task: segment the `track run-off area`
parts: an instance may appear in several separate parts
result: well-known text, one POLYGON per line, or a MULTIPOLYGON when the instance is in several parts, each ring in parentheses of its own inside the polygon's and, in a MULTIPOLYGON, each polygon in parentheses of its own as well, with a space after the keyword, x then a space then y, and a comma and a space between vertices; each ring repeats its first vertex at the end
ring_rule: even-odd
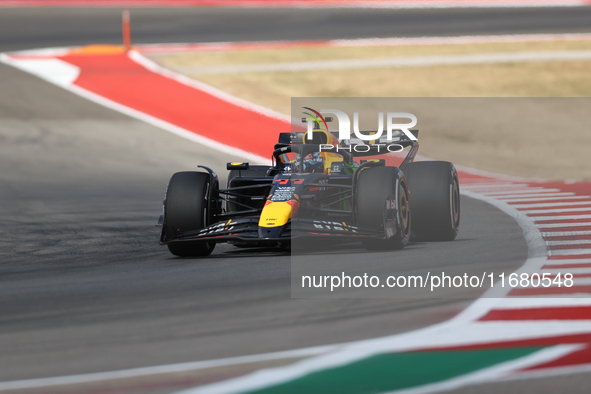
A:
MULTIPOLYGON (((7 381, 0 383, 0 390, 43 388, 135 377, 286 358, 306 358, 300 361, 255 372, 188 390, 192 393, 285 393, 324 393, 328 390, 343 393, 387 392, 424 393, 456 389, 475 384, 591 371, 591 220, 591 183, 553 182, 513 178, 460 167, 461 190, 464 196, 485 202, 514 218, 522 229, 528 248, 527 262, 515 272, 546 274, 573 273, 573 287, 553 286, 541 288, 523 287, 491 290, 450 320, 410 332, 336 345, 296 350, 288 354, 263 354, 245 358, 176 365, 84 375, 7 381), (398 377, 392 380, 393 369, 398 377)), ((197 143, 218 154, 226 154, 264 163, 280 131, 290 131, 289 118, 244 101, 157 65, 143 55, 141 46, 129 52, 115 46, 90 46, 4 53, 0 61, 34 75, 84 98, 197 143), (246 130, 258 130, 258 139, 254 141, 246 130)))

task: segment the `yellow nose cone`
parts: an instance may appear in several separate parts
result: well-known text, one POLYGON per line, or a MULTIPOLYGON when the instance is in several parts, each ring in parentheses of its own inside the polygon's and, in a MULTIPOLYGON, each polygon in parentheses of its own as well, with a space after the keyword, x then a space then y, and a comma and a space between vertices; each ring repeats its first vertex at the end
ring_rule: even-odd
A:
POLYGON ((291 217, 292 209, 291 205, 291 201, 283 202, 277 202, 267 201, 264 207, 259 220, 259 227, 278 227, 286 224, 291 217))

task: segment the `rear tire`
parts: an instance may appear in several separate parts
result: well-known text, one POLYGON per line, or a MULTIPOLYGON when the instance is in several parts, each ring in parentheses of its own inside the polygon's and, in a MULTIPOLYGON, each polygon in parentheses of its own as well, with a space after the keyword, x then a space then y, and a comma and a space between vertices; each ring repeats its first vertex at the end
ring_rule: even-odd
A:
POLYGON ((384 225, 385 206, 388 196, 396 195, 396 234, 387 240, 367 238, 362 241, 364 247, 369 250, 395 250, 404 248, 409 241, 411 222, 408 187, 404 175, 397 167, 376 167, 365 169, 360 173, 357 185, 357 203, 358 223, 360 228, 378 230, 384 225))
MULTIPOLYGON (((167 239, 173 239, 186 232, 199 230, 206 227, 210 222, 211 214, 208 210, 207 194, 211 186, 209 175, 201 172, 180 172, 174 174, 169 181, 165 201, 165 233, 167 239)), ((173 254, 180 257, 201 257, 211 255, 216 243, 206 242, 188 242, 168 244, 169 251, 173 254)))
POLYGON ((450 241, 456 238, 459 230, 460 220, 460 203, 459 182, 457 172, 452 163, 443 161, 428 161, 409 164, 405 169, 405 173, 408 183, 413 210, 413 220, 412 225, 413 241, 450 241))

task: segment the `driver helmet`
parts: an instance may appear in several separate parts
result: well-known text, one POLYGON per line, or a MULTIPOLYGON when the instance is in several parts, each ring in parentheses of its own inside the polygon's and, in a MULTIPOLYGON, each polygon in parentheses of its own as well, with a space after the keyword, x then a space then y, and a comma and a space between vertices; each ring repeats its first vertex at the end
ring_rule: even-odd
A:
MULTIPOLYGON (((302 171, 305 173, 324 173, 324 159, 319 152, 314 152, 309 154, 304 158, 302 171)), ((298 166, 301 159, 301 155, 299 153, 296 158, 296 166, 298 166)))

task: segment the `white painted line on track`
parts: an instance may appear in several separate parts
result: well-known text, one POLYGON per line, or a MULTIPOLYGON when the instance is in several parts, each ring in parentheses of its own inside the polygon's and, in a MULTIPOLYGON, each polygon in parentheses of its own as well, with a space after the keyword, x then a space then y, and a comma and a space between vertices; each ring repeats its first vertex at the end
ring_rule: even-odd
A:
POLYGON ((531 217, 532 220, 537 221, 551 221, 566 220, 587 219, 591 219, 591 215, 562 215, 558 216, 543 216, 531 217))
POLYGON ((235 357, 202 361, 191 362, 121 370, 84 374, 54 377, 10 381, 0 382, 0 391, 37 388, 94 382, 118 379, 139 377, 158 374, 176 373, 206 369, 210 368, 284 359, 306 357, 314 356, 328 352, 338 347, 338 345, 328 345, 301 349, 235 357))
POLYGON ((473 64, 471 65, 504 63, 550 61, 581 60, 591 60, 591 50, 571 50, 567 51, 550 51, 491 53, 452 55, 377 58, 373 59, 347 59, 297 62, 275 63, 240 65, 223 65, 188 67, 177 67, 185 74, 225 74, 248 73, 289 72, 297 72, 321 70, 332 70, 382 68, 427 67, 432 66, 473 64))
POLYGON ((7 56, 2 56, 5 54, 0 54, 0 62, 4 62, 12 65, 22 70, 35 75, 51 83, 61 86, 69 86, 77 79, 80 73, 80 69, 79 68, 61 60, 53 58, 43 59, 22 59, 18 60, 18 66, 15 66, 14 62, 10 63, 11 59, 7 56))
POLYGON ((572 227, 585 227, 590 226, 591 228, 591 222, 572 223, 568 222, 570 223, 561 223, 543 224, 539 224, 538 227, 542 229, 551 228, 572 227))
MULTIPOLYGON (((514 371, 554 360, 583 348, 581 344, 558 345, 542 349, 528 356, 502 363, 454 378, 413 388, 393 391, 383 394, 420 394, 451 390, 472 384, 498 380, 498 378, 511 375, 514 371)), ((265 370, 240 378, 177 392, 177 394, 220 394, 245 392, 260 389, 289 380, 293 380, 306 375, 314 371, 314 366, 304 363, 298 363, 287 369, 265 370)), ((345 364, 336 362, 331 360, 333 367, 345 364)), ((354 360, 346 360, 351 363, 354 360)))

